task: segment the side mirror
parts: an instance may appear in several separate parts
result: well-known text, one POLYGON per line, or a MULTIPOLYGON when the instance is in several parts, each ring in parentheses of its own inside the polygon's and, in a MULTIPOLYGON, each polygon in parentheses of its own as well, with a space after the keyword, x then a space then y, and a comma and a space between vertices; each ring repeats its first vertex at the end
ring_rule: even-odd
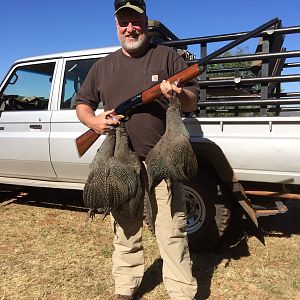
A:
POLYGON ((9 84, 13 85, 17 82, 18 78, 18 75, 17 74, 13 74, 13 75, 10 80, 9 83, 9 84))

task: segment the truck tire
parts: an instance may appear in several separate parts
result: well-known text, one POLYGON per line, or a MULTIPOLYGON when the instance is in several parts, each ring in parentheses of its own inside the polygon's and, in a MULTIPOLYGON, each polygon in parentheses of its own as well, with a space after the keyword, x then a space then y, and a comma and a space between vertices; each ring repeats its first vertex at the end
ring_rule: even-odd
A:
POLYGON ((190 250, 194 252, 202 250, 206 250, 214 248, 220 241, 229 225, 231 216, 231 201, 227 194, 225 186, 220 185, 212 173, 204 171, 198 171, 197 176, 184 184, 184 195, 186 200, 188 217, 187 228, 190 250))

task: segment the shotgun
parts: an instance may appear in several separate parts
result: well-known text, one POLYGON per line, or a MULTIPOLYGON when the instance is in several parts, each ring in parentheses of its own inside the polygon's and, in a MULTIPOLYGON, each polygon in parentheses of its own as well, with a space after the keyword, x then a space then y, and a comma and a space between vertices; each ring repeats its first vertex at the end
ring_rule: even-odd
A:
MULTIPOLYGON (((276 17, 267 22, 224 46, 205 57, 200 59, 196 63, 171 77, 167 79, 170 83, 174 83, 180 81, 181 84, 186 82, 200 75, 203 71, 205 66, 214 58, 226 52, 245 41, 255 36, 265 30, 272 26, 281 21, 276 17)), ((125 101, 118 106, 115 110, 117 115, 122 115, 126 118, 132 109, 139 105, 149 103, 153 101, 157 98, 162 95, 160 88, 160 83, 159 83, 147 90, 125 101)), ((78 156, 82 157, 85 153, 92 145, 96 141, 100 135, 91 129, 90 129, 75 139, 78 156)))

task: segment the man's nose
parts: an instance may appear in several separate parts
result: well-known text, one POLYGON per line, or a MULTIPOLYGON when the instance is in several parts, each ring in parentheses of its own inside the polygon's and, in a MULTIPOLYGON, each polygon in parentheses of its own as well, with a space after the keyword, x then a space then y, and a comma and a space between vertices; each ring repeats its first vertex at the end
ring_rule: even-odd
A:
POLYGON ((135 29, 132 23, 130 21, 127 26, 127 32, 134 32, 135 30, 135 29))

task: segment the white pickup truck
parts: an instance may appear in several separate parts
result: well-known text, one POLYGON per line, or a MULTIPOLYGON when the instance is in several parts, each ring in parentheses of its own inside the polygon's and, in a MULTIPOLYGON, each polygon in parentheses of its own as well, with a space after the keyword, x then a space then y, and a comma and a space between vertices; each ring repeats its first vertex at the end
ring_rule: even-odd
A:
MULTIPOLYGON (((248 68, 249 72, 255 70, 250 77, 244 77, 245 67, 224 68, 225 63, 239 61, 241 57, 227 56, 213 60, 211 64, 222 64, 222 69, 209 68, 198 78, 201 89, 198 111, 191 116, 185 116, 184 121, 190 133, 192 143, 199 162, 199 171, 197 176, 185 184, 185 196, 189 214, 188 229, 191 245, 195 248, 208 248, 215 245, 226 230, 230 221, 232 209, 239 202, 255 223, 258 216, 281 213, 287 210, 284 204, 276 199, 253 210, 250 201, 258 196, 276 196, 282 199, 299 198, 300 174, 300 104, 299 93, 282 92, 279 83, 289 81, 300 81, 300 75, 281 75, 282 67, 299 67, 299 63, 288 63, 284 60, 289 57, 300 57, 300 51, 287 51, 281 47, 278 51, 272 51, 282 34, 300 33, 300 27, 284 28, 279 27, 270 32, 263 32, 259 35, 263 50, 247 56, 244 60, 257 62, 248 68), (271 65, 273 61, 281 66, 280 70, 271 65), (216 72, 221 72, 223 76, 214 78, 216 72)), ((19 60, 11 68, 2 82, 0 88, 0 183, 5 184, 74 189, 82 189, 88 174, 90 162, 105 136, 101 136, 82 158, 78 158, 74 140, 88 129, 77 120, 74 105, 75 96, 93 63, 118 48, 114 47, 48 55, 19 60)), ((185 49, 190 40, 179 40, 159 22, 149 23, 149 29, 156 41, 165 43, 181 49, 189 61, 194 58, 185 49)), ((202 37, 192 40, 193 44, 198 43, 202 46, 201 54, 205 57, 207 43, 217 41, 216 37, 202 37)), ((218 36, 224 39, 235 38, 235 34, 218 36)))

